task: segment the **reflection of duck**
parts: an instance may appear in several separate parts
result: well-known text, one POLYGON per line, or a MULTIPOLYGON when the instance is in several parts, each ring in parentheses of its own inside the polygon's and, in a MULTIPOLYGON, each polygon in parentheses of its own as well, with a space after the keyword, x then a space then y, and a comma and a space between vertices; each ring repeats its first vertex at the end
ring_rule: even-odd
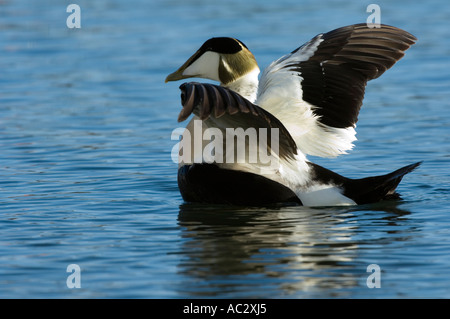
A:
MULTIPOLYGON (((192 113, 196 114, 187 127, 190 138, 185 134, 180 144, 183 151, 189 148, 194 152, 189 156, 183 156, 179 169, 179 187, 185 201, 258 205, 276 202, 294 202, 309 206, 364 204, 397 197, 395 190, 404 175, 416 168, 420 163, 409 165, 387 175, 358 179, 346 178, 306 160, 306 154, 325 157, 335 157, 352 149, 356 133, 354 129, 362 103, 366 82, 378 77, 394 64, 415 41, 415 37, 403 30, 385 25, 370 30, 364 23, 340 28, 324 34, 320 34, 299 48, 275 61, 265 70, 258 82, 259 68, 253 55, 241 41, 231 38, 213 38, 205 42, 198 51, 175 72, 169 75, 165 81, 172 81, 193 77, 206 78, 219 81, 221 85, 186 83, 181 86, 183 107, 178 121, 185 120, 192 113), (203 138, 207 128, 219 129, 226 136, 226 129, 236 129, 265 128, 277 138, 273 140, 270 134, 265 140, 279 142, 279 152, 274 148, 271 153, 278 161, 276 166, 260 162, 249 162, 248 157, 227 161, 205 161, 203 155, 207 146, 203 138), (201 134, 200 147, 194 144, 196 134, 201 134), (201 119, 202 127, 196 131, 194 122, 201 119)), ((215 155, 228 156, 226 147, 215 147, 215 155)), ((267 143, 265 151, 260 144, 258 152, 271 151, 271 144, 267 143)), ((244 136, 246 151, 250 150, 250 140, 244 136)))
POLYGON ((180 262, 177 268, 180 274, 187 278, 179 288, 194 297, 214 296, 219 297, 243 298, 312 297, 348 297, 349 289, 359 285, 368 275, 365 271, 368 264, 382 259, 379 249, 380 245, 387 246, 396 241, 406 243, 415 232, 415 223, 409 223, 406 217, 410 212, 403 210, 399 202, 385 202, 376 204, 348 207, 311 208, 307 207, 285 207, 243 208, 226 205, 214 205, 191 203, 185 203, 180 206, 178 221, 183 239, 179 250, 180 262))

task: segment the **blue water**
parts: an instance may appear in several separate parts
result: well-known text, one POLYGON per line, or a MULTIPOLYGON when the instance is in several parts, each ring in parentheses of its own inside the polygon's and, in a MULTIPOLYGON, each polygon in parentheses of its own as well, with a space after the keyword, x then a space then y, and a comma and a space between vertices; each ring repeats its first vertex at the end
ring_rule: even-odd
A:
POLYGON ((315 162, 348 177, 361 177, 390 172, 404 165, 423 160, 423 165, 405 178, 399 188, 404 200, 349 208, 245 208, 184 204, 179 193, 176 180, 177 165, 171 161, 172 131, 186 124, 176 122, 180 106, 178 83, 164 84, 165 76, 175 70, 208 38, 214 36, 231 36, 239 38, 251 49, 262 67, 299 46, 318 33, 367 20, 366 4, 356 1, 301 1, 297 0, 263 1, 147 1, 143 0, 115 1, 76 0, 81 9, 81 29, 69 29, 66 25, 68 1, 0 1, 0 298, 200 298, 450 298, 450 41, 448 25, 450 6, 447 1, 376 1, 381 9, 381 22, 406 29, 419 39, 402 60, 380 78, 369 83, 358 127, 358 142, 351 154, 334 159, 310 158, 315 162), (370 263, 380 265, 381 288, 368 288, 366 283, 370 263), (67 288, 69 264, 79 264, 81 288, 67 288))

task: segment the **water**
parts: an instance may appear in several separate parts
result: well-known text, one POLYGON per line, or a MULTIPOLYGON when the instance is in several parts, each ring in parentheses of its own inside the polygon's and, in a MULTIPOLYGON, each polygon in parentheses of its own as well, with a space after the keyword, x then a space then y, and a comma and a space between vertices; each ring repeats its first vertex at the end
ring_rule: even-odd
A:
POLYGON ((382 22, 404 28, 418 37, 419 41, 393 69, 369 84, 358 127, 358 142, 351 154, 330 160, 310 158, 315 162, 349 177, 359 177, 385 173, 414 162, 424 160, 421 168, 407 176, 399 187, 404 200, 349 208, 319 208, 289 207, 251 208, 183 204, 176 184, 176 165, 169 156, 176 142, 170 139, 180 108, 178 83, 163 84, 165 76, 175 70, 208 38, 214 36, 234 36, 243 41, 254 53, 262 67, 320 33, 340 26, 367 21, 366 6, 356 1, 171 1, 77 1, 81 8, 81 29, 67 29, 66 3, 48 1, 2 1, 0 5, 0 298, 203 298, 450 298, 450 292, 450 119, 448 110, 450 97, 450 38, 448 34, 449 5, 446 1, 409 2, 379 1, 382 22), (68 289, 66 282, 70 263, 81 267, 81 288, 68 289), (381 288, 367 288, 369 264, 378 264, 381 270, 381 288))

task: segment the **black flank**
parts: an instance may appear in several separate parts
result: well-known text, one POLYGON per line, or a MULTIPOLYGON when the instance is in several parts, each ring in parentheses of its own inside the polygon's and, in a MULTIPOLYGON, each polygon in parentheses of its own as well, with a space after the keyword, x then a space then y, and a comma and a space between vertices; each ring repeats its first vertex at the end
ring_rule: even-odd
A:
POLYGON ((178 173, 178 185, 183 198, 187 202, 195 202, 215 204, 224 204, 241 205, 260 206, 278 203, 291 203, 301 205, 301 202, 292 190, 281 184, 261 176, 251 173, 233 170, 221 169, 216 165, 203 163, 201 164, 186 165, 179 168, 178 173))

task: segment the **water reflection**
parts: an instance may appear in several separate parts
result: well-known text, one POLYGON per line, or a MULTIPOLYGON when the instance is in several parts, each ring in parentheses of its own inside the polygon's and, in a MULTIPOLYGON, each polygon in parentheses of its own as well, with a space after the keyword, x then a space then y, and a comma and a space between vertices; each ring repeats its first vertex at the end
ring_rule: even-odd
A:
POLYGON ((185 204, 180 207, 179 224, 182 228, 183 241, 181 254, 185 257, 179 265, 179 272, 188 278, 189 284, 184 283, 180 289, 194 297, 214 296, 228 294, 232 297, 271 297, 270 291, 277 290, 277 295, 294 296, 303 291, 312 291, 319 294, 324 291, 340 290, 345 298, 345 291, 365 283, 367 265, 355 260, 359 257, 361 247, 377 239, 368 237, 364 233, 370 231, 368 225, 376 223, 384 234, 375 234, 377 238, 385 238, 388 231, 397 232, 397 220, 410 213, 403 210, 395 203, 388 205, 384 204, 378 207, 372 204, 367 211, 363 205, 356 208, 318 208, 296 207, 244 208, 224 206, 219 207, 195 204, 185 204), (261 287, 268 287, 266 291, 261 287))

